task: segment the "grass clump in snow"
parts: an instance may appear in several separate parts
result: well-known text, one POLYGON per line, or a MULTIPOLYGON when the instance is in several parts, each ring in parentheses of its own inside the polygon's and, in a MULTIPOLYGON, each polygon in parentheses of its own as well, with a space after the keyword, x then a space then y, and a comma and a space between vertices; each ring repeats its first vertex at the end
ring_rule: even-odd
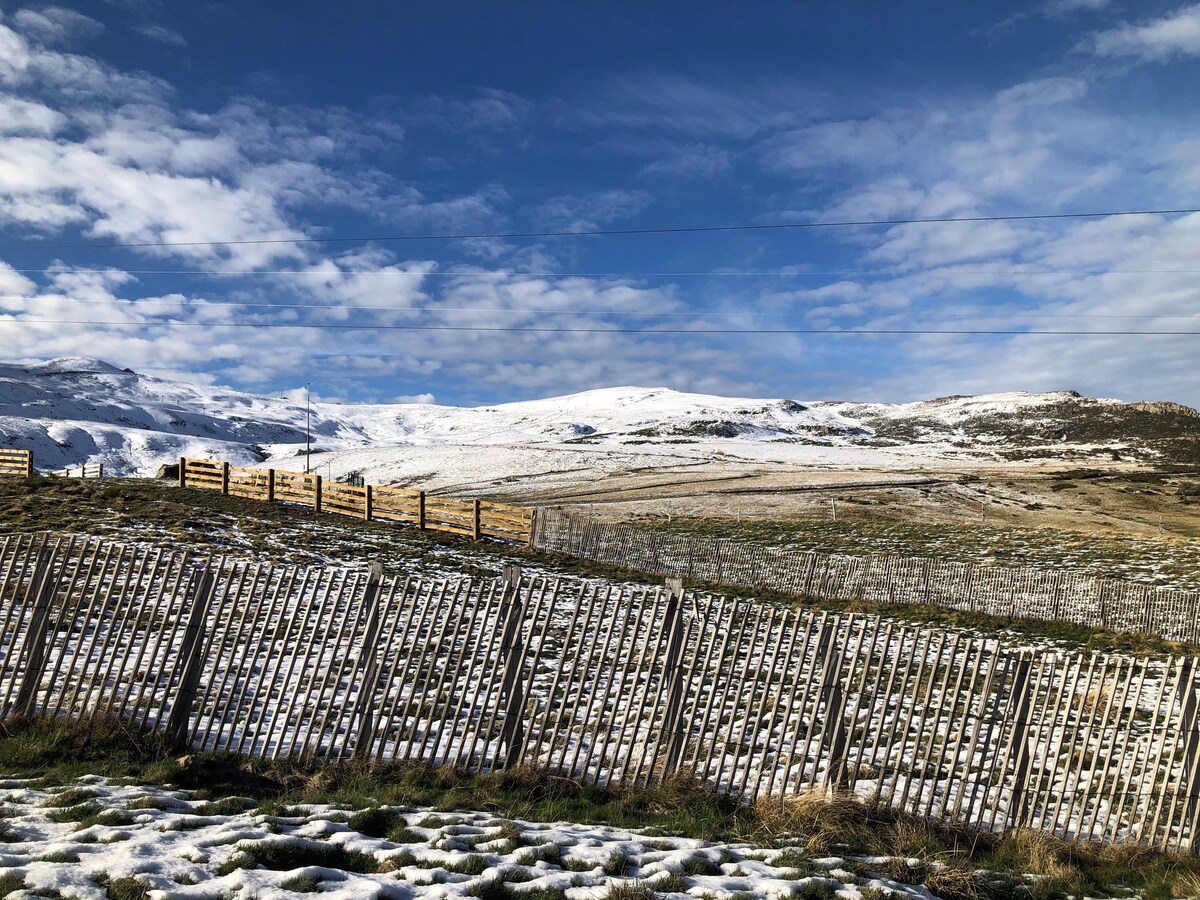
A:
POLYGON ((8 896, 8 894, 24 889, 25 885, 24 875, 11 871, 0 875, 0 898, 8 896))
MULTIPOLYGON (((388 835, 404 825, 405 821, 402 814, 397 809, 382 807, 369 807, 356 813, 349 818, 348 822, 349 828, 371 837, 382 838, 387 837, 395 842, 399 843, 408 841, 398 841, 388 835)), ((420 837, 409 831, 418 842, 420 837)))
POLYGON ((318 866, 358 873, 373 873, 378 871, 379 865, 374 856, 358 851, 349 850, 339 845, 312 840, 292 839, 265 841, 242 845, 241 850, 251 858, 255 864, 271 870, 284 871, 311 866, 318 866))
POLYGON ((146 884, 134 877, 124 877, 107 882, 106 887, 107 900, 146 900, 150 889, 146 884))
POLYGON ((653 900, 654 892, 646 883, 638 881, 618 882, 610 886, 607 896, 607 900, 653 900))
POLYGON ((297 875, 283 881, 280 886, 284 890, 300 893, 309 893, 316 892, 320 890, 321 879, 313 875, 297 875))

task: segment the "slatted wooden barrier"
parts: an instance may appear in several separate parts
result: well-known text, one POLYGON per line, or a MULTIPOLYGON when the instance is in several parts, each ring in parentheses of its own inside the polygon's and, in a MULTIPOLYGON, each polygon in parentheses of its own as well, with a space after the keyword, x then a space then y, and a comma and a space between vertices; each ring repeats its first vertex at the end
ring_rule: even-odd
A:
POLYGON ((225 494, 264 501, 281 501, 309 506, 318 511, 366 520, 380 520, 413 524, 420 528, 443 531, 478 539, 486 538, 523 543, 529 541, 534 517, 533 510, 497 502, 480 500, 463 501, 428 495, 423 491, 367 485, 360 487, 324 480, 321 476, 270 469, 264 470, 236 467, 218 460, 180 457, 178 482, 181 487, 197 487, 220 490, 225 494))
POLYGON ((27 450, 7 448, 0 448, 0 477, 5 475, 31 478, 34 473, 33 455, 31 451, 27 450))
POLYGON ((677 582, 664 590, 522 576, 514 566, 496 580, 384 578, 379 569, 323 569, 192 558, 172 550, 67 536, 23 535, 0 537, 0 715, 120 716, 199 748, 275 758, 413 760, 483 772, 520 764, 538 765, 587 783, 647 784, 683 771, 744 800, 826 787, 916 815, 995 831, 1020 826, 1061 837, 1194 849, 1200 845, 1200 657, 1148 658, 1014 648, 991 636, 852 615, 831 615, 684 591, 677 582))

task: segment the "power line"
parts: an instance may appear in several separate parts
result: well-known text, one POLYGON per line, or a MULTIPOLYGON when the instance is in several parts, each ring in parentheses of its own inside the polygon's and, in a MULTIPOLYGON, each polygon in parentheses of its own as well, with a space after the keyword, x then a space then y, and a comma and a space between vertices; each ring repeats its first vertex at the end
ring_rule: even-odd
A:
POLYGON ((324 330, 410 330, 419 331, 555 333, 662 335, 965 335, 1129 336, 1200 336, 1200 332, 1174 331, 1087 330, 952 329, 903 329, 865 328, 847 329, 810 328, 718 329, 664 329, 583 327, 497 326, 414 324, 292 323, 284 323, 149 321, 120 321, 41 319, 20 318, 16 319, 0 319, 0 324, 36 324, 135 327, 267 328, 317 329, 324 330))
POLYGON ((438 234, 376 235, 345 237, 307 237, 174 241, 119 242, 76 244, 38 244, 40 248, 53 249, 142 248, 165 247, 262 245, 324 243, 373 243, 398 242, 607 236, 635 236, 743 232, 832 228, 1015 221, 1069 220, 1150 215, 1182 215, 1200 212, 1200 208, 1181 208, 1011 215, 845 220, 812 222, 692 226, 671 226, 623 229, 601 229, 566 231, 487 232, 438 234))
MULTIPOLYGON (((500 314, 578 315, 661 317, 703 316, 760 318, 786 315, 797 311, 723 310, 700 308, 681 311, 648 311, 644 310, 489 307, 363 305, 233 301, 166 297, 154 298, 25 297, 20 295, 0 295, 0 302, 36 302, 40 300, 84 304, 157 305, 161 304, 192 305, 199 309, 215 309, 234 308, 292 310, 337 310, 351 312, 462 312, 500 314)), ((988 319, 1000 318, 1037 319, 1198 319, 1200 314, 1143 313, 1133 314, 1027 313, 1017 309, 993 313, 945 313, 933 311, 920 311, 920 317, 988 319)))
POLYGON ((765 270, 694 272, 525 272, 510 270, 455 271, 451 270, 418 271, 406 270, 334 271, 283 269, 230 270, 125 269, 77 267, 10 268, 5 270, 22 274, 69 275, 105 274, 207 277, 244 277, 266 275, 304 276, 331 279, 384 276, 468 278, 598 278, 621 279, 693 277, 833 277, 898 278, 931 273, 958 275, 1029 276, 1053 275, 1096 276, 1114 274, 1200 274, 1200 269, 1053 269, 1024 270, 1014 269, 986 270, 960 269, 948 265, 910 272, 849 270, 805 271, 765 270))

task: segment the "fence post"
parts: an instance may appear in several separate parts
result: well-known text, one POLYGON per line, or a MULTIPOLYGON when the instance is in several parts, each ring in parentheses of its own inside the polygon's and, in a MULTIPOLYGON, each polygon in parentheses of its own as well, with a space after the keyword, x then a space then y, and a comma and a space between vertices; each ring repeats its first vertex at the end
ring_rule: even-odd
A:
POLYGON ((179 457, 178 472, 178 486, 182 488, 186 487, 186 467, 187 459, 184 455, 179 457))
POLYGON ((371 485, 365 485, 364 508, 364 521, 371 521, 373 510, 373 494, 371 485))
POLYGON ((273 502, 275 499, 276 474, 274 469, 268 469, 267 474, 267 502, 273 502))
POLYGON ((25 478, 32 478, 34 474, 34 460, 33 451, 31 450, 26 452, 25 467, 25 478))
POLYGON ((24 672, 20 688, 15 701, 14 710, 18 715, 32 716, 36 711, 36 700, 45 663, 46 639, 49 622, 49 615, 55 592, 56 585, 53 573, 53 555, 44 546, 39 552, 37 562, 27 597, 32 597, 34 601, 33 615, 22 646, 21 654, 18 658, 18 671, 23 668, 24 672))
POLYGON ((845 724, 845 711, 846 697, 841 685, 840 676, 842 665, 842 657, 840 649, 834 639, 837 620, 823 623, 817 651, 823 662, 818 694, 826 706, 822 731, 822 744, 829 761, 825 777, 825 787, 841 792, 848 789, 847 754, 846 750, 848 739, 845 724))
POLYGON ((230 465, 227 461, 222 463, 221 484, 221 491, 223 495, 229 495, 230 473, 230 465))
POLYGON ((1028 742, 1030 708, 1033 691, 1030 685, 1031 658, 1023 655, 1017 662, 1013 685, 1013 696, 1016 703, 1011 748, 1015 749, 1014 778, 1012 791, 1013 803, 1009 810, 1007 827, 1017 827, 1025 821, 1029 797, 1027 783, 1032 761, 1028 742))
POLYGON ((666 749, 662 773, 664 780, 676 772, 684 754, 686 737, 683 726, 684 696, 683 646, 686 632, 682 610, 683 584, 681 578, 670 578, 665 581, 668 592, 665 623, 668 636, 664 665, 664 677, 668 686, 665 700, 663 729, 666 740, 666 749))
POLYGON ((363 674, 356 703, 356 711, 353 719, 358 720, 358 735, 352 755, 356 758, 370 756, 375 728, 374 691, 379 679, 378 652, 378 638, 380 627, 380 603, 382 592, 382 562, 376 561, 370 565, 370 573, 363 602, 368 608, 367 629, 363 640, 364 654, 361 667, 363 674))
POLYGON ((472 539, 476 541, 480 540, 481 534, 481 502, 478 498, 473 501, 473 530, 472 539))
POLYGON ((205 565, 195 582, 195 590, 191 592, 193 599, 183 643, 176 667, 180 673, 177 690, 165 730, 166 737, 173 743, 179 743, 183 741, 196 695, 206 651, 204 628, 208 611, 216 591, 215 577, 209 567, 205 565))
POLYGON ((1200 808, 1200 739, 1200 720, 1198 716, 1197 689, 1200 685, 1200 675, 1197 671, 1197 659, 1193 657, 1184 660, 1185 673, 1181 673, 1181 683, 1186 682, 1187 686, 1181 705, 1181 726, 1183 741, 1183 765, 1185 796, 1185 808, 1181 823, 1181 835, 1184 828, 1189 828, 1188 849, 1194 856, 1200 849, 1200 822, 1197 818, 1197 813, 1200 808))
POLYGON ((528 540, 528 545, 531 549, 537 547, 537 531, 539 524, 539 511, 535 509, 530 511, 529 535, 528 540))
POLYGON ((104 465, 102 462, 98 464, 97 473, 97 480, 103 480, 104 474, 104 465))
POLYGON ((321 512, 322 506, 322 476, 318 475, 314 475, 314 508, 315 512, 321 512))
POLYGON ((501 649, 504 661, 501 682, 501 702, 504 706, 504 716, 500 744, 506 748, 504 768, 510 768, 519 764, 524 754, 526 734, 523 716, 525 703, 524 688, 520 675, 521 645, 521 626, 524 616, 524 607, 520 589, 521 567, 517 565, 504 565, 500 612, 503 622, 501 649))
POLYGON ((418 491, 417 504, 417 525, 419 529, 424 530, 426 526, 425 501, 425 491, 418 491))

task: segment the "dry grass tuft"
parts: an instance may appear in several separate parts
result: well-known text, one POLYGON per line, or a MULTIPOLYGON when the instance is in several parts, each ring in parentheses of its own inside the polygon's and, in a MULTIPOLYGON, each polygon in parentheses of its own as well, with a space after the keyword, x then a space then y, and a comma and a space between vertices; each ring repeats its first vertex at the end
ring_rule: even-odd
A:
POLYGON ((924 886, 935 896, 943 900, 987 900, 991 895, 987 882, 975 871, 963 867, 951 866, 928 872, 923 879, 924 886))

